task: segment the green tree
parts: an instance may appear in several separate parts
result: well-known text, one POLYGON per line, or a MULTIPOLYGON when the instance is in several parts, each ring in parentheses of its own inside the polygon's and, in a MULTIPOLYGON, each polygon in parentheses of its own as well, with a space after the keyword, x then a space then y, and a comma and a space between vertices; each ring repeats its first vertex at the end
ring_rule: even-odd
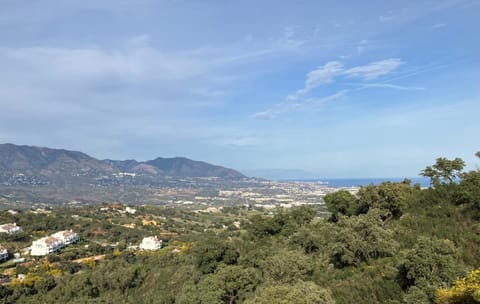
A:
POLYGON ((280 232, 282 228, 281 224, 278 220, 276 221, 270 217, 265 217, 257 214, 249 218, 250 222, 246 227, 246 228, 250 235, 256 238, 260 238, 268 236, 274 235, 280 232))
POLYGON ((228 241, 222 240, 214 236, 206 236, 206 237, 199 239, 194 246, 193 251, 197 268, 203 273, 206 274, 214 272, 217 267, 220 263, 229 264, 235 264, 238 258, 238 254, 234 247, 228 241))
POLYGON ((50 275, 43 275, 41 280, 39 280, 35 281, 34 286, 34 287, 37 291, 37 292, 45 294, 56 286, 56 283, 54 277, 50 275))
POLYGON ((290 243, 298 246, 302 248, 306 254, 309 254, 315 252, 319 250, 321 245, 321 240, 320 236, 315 233, 310 229, 303 227, 291 237, 290 242, 290 243))
POLYGON ((358 193, 359 201, 359 205, 363 206, 364 209, 368 210, 374 208, 381 209, 389 211, 391 217, 397 218, 402 214, 408 200, 411 196, 414 190, 410 185, 408 179, 404 182, 399 183, 389 182, 384 182, 379 185, 369 185, 360 189, 358 193))
POLYGON ((236 265, 231 265, 227 266, 220 266, 216 272, 208 275, 197 284, 187 284, 178 298, 178 303, 199 304, 221 303, 234 304, 245 299, 248 294, 253 292, 259 282, 259 276, 258 271, 252 268, 246 268, 236 265))
POLYGON ((329 211, 332 214, 331 219, 336 222, 338 219, 338 215, 340 214, 348 216, 354 215, 360 213, 359 207, 360 207, 358 203, 357 198, 349 192, 345 190, 341 190, 327 194, 324 198, 324 200, 329 211))
POLYGON ((312 261, 311 258, 299 251, 294 251, 282 249, 276 254, 264 260, 260 265, 266 279, 272 282, 283 283, 291 283, 305 278, 305 276, 311 273, 313 269, 312 261))
POLYGON ((315 216, 316 212, 315 210, 306 206, 298 206, 300 207, 295 207, 291 209, 288 213, 289 217, 299 226, 302 226, 307 224, 311 222, 315 216))
POLYGON ((452 241, 433 238, 419 237, 415 246, 406 256, 404 260, 398 265, 398 280, 400 284, 404 289, 408 289, 414 286, 423 291, 432 302, 434 298, 436 289, 443 284, 451 283, 460 272, 461 268, 456 259, 456 249, 452 241))
POLYGON ((291 303, 300 304, 334 304, 335 302, 330 293, 329 290, 322 288, 312 282, 306 282, 300 281, 291 286, 291 284, 285 285, 274 285, 263 288, 256 293, 255 297, 244 302, 246 304, 293 304, 291 303))
POLYGON ((372 259, 392 255, 398 250, 398 244, 393 238, 393 232, 385 228, 382 219, 385 213, 378 209, 372 209, 366 214, 355 216, 349 218, 341 217, 337 223, 333 226, 329 233, 327 251, 331 261, 335 266, 339 268, 352 265, 356 266, 363 262, 367 262, 372 259))
POLYGON ((471 171, 462 175, 463 177, 456 190, 455 199, 457 204, 464 204, 469 207, 469 209, 473 211, 475 216, 480 216, 480 171, 471 171))
POLYGON ((430 178, 432 186, 437 187, 442 185, 446 185, 454 183, 461 175, 463 169, 466 163, 460 158, 456 158, 452 160, 442 157, 436 159, 436 163, 432 166, 428 166, 420 173, 422 176, 430 178))

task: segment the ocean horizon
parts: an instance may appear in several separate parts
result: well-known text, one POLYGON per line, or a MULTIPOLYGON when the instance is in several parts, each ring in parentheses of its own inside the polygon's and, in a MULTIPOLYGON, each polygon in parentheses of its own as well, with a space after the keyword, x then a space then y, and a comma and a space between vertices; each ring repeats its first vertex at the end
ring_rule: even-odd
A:
MULTIPOLYGON (((278 181, 304 182, 316 182, 324 184, 333 187, 347 187, 366 186, 372 184, 377 185, 387 181, 396 182, 402 182, 405 178, 320 178, 316 179, 282 179, 278 181)), ((430 187, 430 181, 428 178, 416 177, 414 178, 407 178, 407 179, 411 180, 412 185, 419 183, 422 187, 430 187)))

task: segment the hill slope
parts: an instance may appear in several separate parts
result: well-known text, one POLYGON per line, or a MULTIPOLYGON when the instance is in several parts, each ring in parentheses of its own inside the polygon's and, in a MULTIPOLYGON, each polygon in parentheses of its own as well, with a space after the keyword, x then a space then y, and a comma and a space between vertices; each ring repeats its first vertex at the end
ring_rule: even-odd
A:
POLYGON ((83 181, 91 183, 127 172, 154 178, 169 177, 181 178, 198 177, 214 177, 230 179, 244 178, 242 174, 234 170, 184 158, 159 158, 145 162, 139 162, 135 160, 99 160, 81 152, 30 146, 23 146, 11 144, 0 144, 0 182, 7 183, 13 183, 17 180, 31 182, 33 178, 35 184, 64 182, 79 182, 83 181))

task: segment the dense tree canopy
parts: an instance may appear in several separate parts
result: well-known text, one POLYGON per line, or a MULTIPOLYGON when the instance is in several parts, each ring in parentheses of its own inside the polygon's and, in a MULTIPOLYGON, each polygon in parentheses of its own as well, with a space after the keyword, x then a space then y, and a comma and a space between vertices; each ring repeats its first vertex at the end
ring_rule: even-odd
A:
POLYGON ((364 213, 360 210, 357 198, 348 191, 346 190, 340 190, 335 192, 327 194, 324 198, 324 200, 329 211, 331 212, 333 221, 337 221, 339 214, 348 216, 364 213))
POLYGON ((270 304, 274 303, 281 304, 289 304, 293 303, 298 304, 334 304, 335 302, 328 290, 321 288, 312 282, 304 282, 300 281, 293 285, 276 285, 268 286, 263 289, 259 290, 253 299, 246 301, 245 304, 270 304))
MULTIPOLYGON (((72 211, 63 208, 59 213, 33 215, 26 212, 15 215, 0 212, 2 219, 23 224, 27 232, 14 236, 2 236, 2 241, 18 244, 16 248, 23 249, 33 236, 41 236, 64 225, 77 228, 87 239, 105 235, 105 242, 117 237, 118 243, 112 248, 95 241, 87 247, 81 244, 29 264, 23 263, 9 269, 15 275, 26 274, 24 281, 16 278, 6 285, 0 285, 0 303, 181 303, 254 304, 279 303, 320 304, 341 303, 440 304, 479 303, 480 228, 480 170, 463 172, 463 160, 439 158, 436 164, 424 170, 424 175, 432 178, 432 187, 425 189, 411 185, 408 180, 399 183, 389 182, 361 187, 356 194, 341 190, 324 196, 330 214, 325 215, 325 206, 252 211, 242 208, 228 208, 217 214, 196 214, 190 210, 168 210, 162 215, 165 219, 162 229, 182 223, 187 233, 173 237, 160 251, 141 252, 128 249, 130 241, 137 241, 142 237, 135 230, 122 226, 124 218, 109 220, 86 209, 76 208, 75 213, 83 218, 80 224, 72 220, 72 211), (78 256, 104 254, 102 262, 91 259, 77 261, 78 256), (231 224, 234 220, 242 223, 240 228, 231 224)), ((149 216, 158 211, 149 208, 149 216)), ((151 226, 145 226, 146 233, 150 233, 151 226)))
POLYGON ((327 249, 331 262, 338 267, 343 267, 353 265, 358 265, 363 262, 367 262, 377 258, 392 255, 398 247, 398 243, 394 240, 392 231, 388 230, 384 228, 382 218, 383 212, 378 209, 372 209, 366 214, 348 218, 344 217, 339 219, 338 223, 331 228, 329 243, 327 249))

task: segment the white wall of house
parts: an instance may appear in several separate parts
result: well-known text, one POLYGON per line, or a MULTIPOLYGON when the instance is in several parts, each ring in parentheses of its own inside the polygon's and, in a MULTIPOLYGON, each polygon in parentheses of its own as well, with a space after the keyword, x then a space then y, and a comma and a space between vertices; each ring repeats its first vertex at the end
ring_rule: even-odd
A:
POLYGON ((77 233, 76 233, 71 230, 64 230, 66 231, 62 231, 52 234, 52 237, 59 239, 65 243, 65 245, 68 245, 73 243, 79 240, 79 237, 77 233))
POLYGON ((162 246, 162 240, 160 240, 156 237, 158 236, 153 236, 149 237, 144 237, 139 247, 140 249, 147 250, 157 250, 161 248, 162 246))
POLYGON ((33 242, 31 248, 31 255, 34 256, 40 256, 47 255, 49 254, 57 251, 64 247, 65 247, 65 243, 61 240, 51 236, 47 237, 45 237, 40 239, 33 242))
POLYGON ((75 242, 79 240, 79 235, 71 230, 66 230, 64 231, 60 231, 55 233, 50 236, 42 238, 33 242, 32 242, 30 255, 34 256, 42 256, 50 254, 55 252, 66 246, 75 242))
POLYGON ((0 225, 0 232, 11 234, 13 234, 22 231, 21 227, 16 225, 16 223, 8 223, 6 224, 0 225))
POLYGON ((5 248, 1 247, 0 248, 0 261, 6 260, 8 257, 8 252, 5 248))

